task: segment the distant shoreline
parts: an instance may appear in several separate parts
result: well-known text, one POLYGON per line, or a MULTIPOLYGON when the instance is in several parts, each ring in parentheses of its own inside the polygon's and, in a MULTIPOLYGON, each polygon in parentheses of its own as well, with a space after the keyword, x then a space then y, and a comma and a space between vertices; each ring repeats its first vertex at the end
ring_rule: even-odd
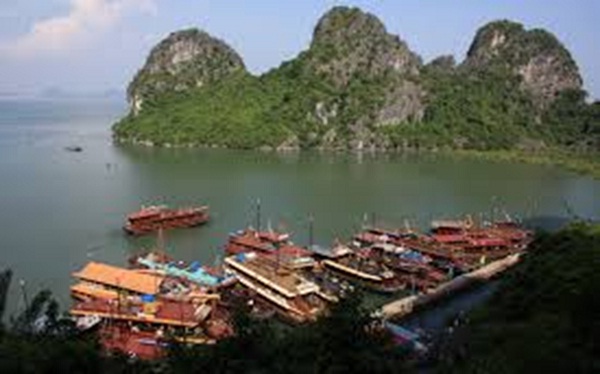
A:
POLYGON ((586 175, 596 179, 600 179, 600 154, 594 153, 586 153, 576 154, 559 150, 551 150, 532 153, 528 153, 516 150, 493 150, 487 151, 465 150, 453 150, 448 153, 454 156, 464 158, 482 159, 487 161, 504 162, 513 162, 558 167, 582 175, 586 175))
MULTIPOLYGON (((374 149, 357 150, 326 148, 303 149, 293 148, 269 148, 243 149, 249 151, 283 153, 301 153, 306 152, 364 154, 407 154, 442 155, 462 159, 476 159, 494 162, 510 162, 558 167, 582 175, 590 176, 595 179, 600 179, 600 154, 592 153, 586 153, 576 154, 558 149, 552 149, 534 152, 527 152, 516 150, 489 150, 483 151, 477 150, 441 149, 443 150, 413 149, 394 150, 374 149)), ((118 145, 127 145, 147 148, 168 149, 209 149, 242 150, 242 149, 223 147, 225 146, 196 144, 192 143, 186 144, 167 144, 156 145, 150 141, 113 138, 113 142, 118 145)))

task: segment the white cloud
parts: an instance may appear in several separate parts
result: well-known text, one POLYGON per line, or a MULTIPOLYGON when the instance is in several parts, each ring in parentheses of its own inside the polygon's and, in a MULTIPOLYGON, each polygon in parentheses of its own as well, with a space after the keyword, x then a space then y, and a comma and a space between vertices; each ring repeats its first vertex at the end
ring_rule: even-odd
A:
POLYGON ((0 53, 18 57, 29 57, 45 52, 58 52, 66 50, 98 34, 106 31, 122 19, 128 12, 133 11, 156 14, 157 10, 154 0, 70 0, 71 4, 68 14, 38 21, 34 24, 29 32, 8 43, 0 45, 0 53))

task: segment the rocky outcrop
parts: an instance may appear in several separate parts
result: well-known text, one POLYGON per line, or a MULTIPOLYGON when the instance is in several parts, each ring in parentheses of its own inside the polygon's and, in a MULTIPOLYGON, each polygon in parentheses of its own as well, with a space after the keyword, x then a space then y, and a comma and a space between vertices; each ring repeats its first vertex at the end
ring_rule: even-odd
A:
POLYGON ((159 97, 167 93, 185 91, 197 87, 205 86, 239 71, 245 71, 244 63, 239 55, 224 42, 198 29, 189 29, 172 33, 151 50, 144 66, 138 72, 129 86, 127 92, 131 110, 135 115, 142 109, 144 101, 159 97))
POLYGON ((427 68, 433 69, 444 72, 449 72, 456 68, 456 62, 454 56, 450 55, 442 55, 432 60, 427 64, 427 68))
POLYGON ((259 149, 294 150, 302 148, 339 149, 475 148, 514 147, 533 149, 544 143, 538 140, 547 135, 545 116, 559 101, 554 98, 572 90, 581 90, 582 81, 572 56, 553 35, 543 30, 525 30, 521 24, 507 21, 492 22, 478 30, 464 62, 458 66, 452 56, 441 56, 424 65, 420 57, 399 37, 390 33, 377 17, 357 8, 335 7, 318 19, 309 48, 289 61, 259 77, 248 74, 240 56, 224 42, 196 29, 175 32, 153 48, 144 66, 136 75, 127 90, 132 112, 114 127, 115 139, 159 146, 186 144, 259 149), (177 96, 176 106, 170 95, 182 92, 189 94, 177 96), (153 103, 153 110, 143 110, 149 101, 153 103))
POLYGON ((569 52, 554 35, 542 29, 525 30, 522 24, 509 21, 496 21, 488 24, 479 29, 470 47, 463 65, 469 68, 505 68, 521 77, 521 88, 530 92, 535 102, 545 108, 557 95, 561 91, 568 89, 574 89, 578 90, 582 88, 582 80, 577 66, 569 52))
POLYGON ((320 19, 315 29, 309 52, 309 64, 320 73, 329 79, 338 87, 344 87, 353 79, 360 78, 365 79, 382 77, 389 73, 411 76, 418 76, 421 61, 398 36, 389 34, 381 21, 372 14, 363 12, 359 8, 335 7, 320 19))
POLYGON ((304 68, 331 84, 340 94, 327 106, 319 102, 310 117, 319 119, 322 126, 335 122, 338 114, 337 126, 350 130, 341 132, 351 136, 341 140, 337 130, 328 130, 323 138, 322 146, 342 147, 342 143, 351 148, 378 147, 383 146, 373 131, 375 127, 395 125, 411 120, 418 120, 423 116, 425 93, 419 82, 420 69, 422 65, 421 58, 409 49, 406 43, 397 36, 389 33, 382 22, 376 17, 357 8, 335 7, 321 17, 316 25, 310 47, 301 57, 304 68), (356 111, 360 107, 360 115, 348 115, 348 112, 356 111), (368 90, 372 95, 364 94, 368 90))
POLYGON ((382 105, 373 113, 365 113, 368 117, 377 121, 376 125, 394 124, 422 116, 424 92, 417 82, 421 66, 421 58, 409 49, 406 43, 397 36, 388 33, 383 23, 376 17, 357 8, 335 7, 321 18, 317 24, 308 54, 308 65, 319 74, 329 80, 337 87, 343 89, 355 80, 374 82, 381 87, 382 105))

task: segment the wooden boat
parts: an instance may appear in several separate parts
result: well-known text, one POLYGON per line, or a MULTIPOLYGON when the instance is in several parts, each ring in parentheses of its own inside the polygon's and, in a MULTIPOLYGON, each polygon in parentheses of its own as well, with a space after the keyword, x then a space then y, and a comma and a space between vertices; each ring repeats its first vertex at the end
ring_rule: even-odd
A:
POLYGON ((286 245, 289 239, 289 235, 284 233, 277 233, 270 231, 257 231, 248 227, 248 229, 235 232, 230 234, 228 241, 225 247, 225 251, 227 255, 235 255, 241 253, 253 252, 265 254, 274 253, 278 247, 286 245))
POLYGON ((108 353, 115 352, 121 353, 133 358, 137 358, 145 360, 155 360, 164 357, 167 344, 156 330, 152 331, 144 331, 136 327, 129 326, 127 323, 114 323, 112 324, 105 324, 100 328, 99 335, 99 341, 104 350, 108 353))
POLYGON ((221 288, 230 286, 234 284, 236 280, 234 276, 226 273, 222 267, 217 268, 213 267, 202 266, 198 261, 193 261, 189 263, 185 261, 176 261, 167 256, 161 251, 153 251, 141 254, 130 259, 130 263, 142 269, 147 269, 168 277, 172 277, 197 284, 201 286, 215 288, 221 288))
POLYGON ((328 302, 332 303, 336 303, 346 296, 350 292, 354 291, 354 287, 350 282, 343 278, 337 277, 333 274, 327 271, 324 267, 319 265, 311 268, 302 269, 301 275, 309 281, 314 283, 320 288, 316 294, 328 302))
POLYGON ((281 246, 273 253, 267 254, 266 256, 279 265, 292 270, 305 269, 312 269, 316 264, 316 262, 312 255, 312 252, 305 248, 297 246, 290 242, 288 242, 281 246))
MULTIPOLYGON (((506 215, 505 219, 477 224, 469 216, 464 220, 455 220, 433 221, 431 231, 432 237, 446 237, 448 242, 452 238, 457 242, 466 242, 467 245, 476 246, 478 244, 472 244, 468 241, 473 238, 486 239, 503 240, 507 243, 501 243, 495 246, 515 246, 524 249, 532 241, 533 232, 524 228, 517 222, 513 220, 510 216, 506 215)), ((487 244, 483 243, 478 246, 492 246, 492 244, 487 244)))
POLYGON ((166 354, 166 348, 172 343, 189 345, 208 344, 215 344, 217 340, 231 335, 231 327, 221 321, 208 320, 207 327, 203 330, 178 329, 173 327, 150 325, 146 322, 140 323, 116 320, 105 320, 98 332, 99 342, 105 351, 109 353, 114 352, 125 354, 132 358, 147 360, 154 360, 163 358, 166 354))
POLYGON ((493 222, 488 231, 497 236, 508 240, 519 249, 526 249, 533 239, 533 231, 526 229, 514 221, 509 218, 505 220, 493 222))
POLYGON ((76 328, 81 331, 84 331, 89 330, 99 325, 102 320, 99 316, 95 315, 86 315, 88 316, 76 317, 74 319, 76 328))
POLYGON ((135 270, 121 268, 110 265, 97 262, 90 262, 80 271, 73 273, 73 276, 80 281, 71 287, 71 295, 76 299, 85 301, 94 299, 111 300, 115 300, 120 297, 150 295, 156 295, 160 293, 160 288, 164 280, 164 276, 157 274, 150 274, 135 270))
POLYGON ((226 290, 222 293, 223 303, 226 307, 235 308, 242 306, 246 308, 246 312, 252 317, 259 320, 267 320, 273 317, 275 317, 278 312, 276 307, 266 299, 262 297, 256 292, 238 283, 233 287, 226 290))
POLYGON ((113 300, 91 299, 87 301, 76 302, 70 310, 70 314, 76 316, 86 316, 93 315, 105 319, 129 322, 137 322, 161 326, 169 326, 191 328, 195 328, 206 318, 210 312, 211 308, 208 304, 193 305, 193 303, 162 300, 150 302, 140 301, 135 301, 130 299, 122 300, 113 300))
POLYGON ((372 258, 380 262, 396 273, 396 276, 403 280, 405 284, 405 288, 414 290, 423 291, 434 288, 449 278, 448 274, 435 266, 431 258, 418 252, 402 247, 398 247, 392 244, 376 244, 369 249, 372 258))
POLYGON ((376 245, 389 244, 418 251, 431 257, 439 268, 445 271, 451 270, 453 274, 457 272, 466 272, 490 262, 524 250, 531 239, 531 232, 522 228, 512 220, 497 221, 483 225, 476 224, 468 215, 465 220, 441 220, 433 221, 431 225, 431 232, 427 235, 416 232, 403 230, 384 230, 376 228, 368 228, 355 237, 356 244, 366 247, 376 245))
POLYGON ((415 236, 416 232, 409 228, 399 229, 390 229, 373 226, 365 226, 360 232, 353 237, 355 243, 359 246, 365 246, 367 247, 379 243, 395 243, 403 238, 415 236))
POLYGON ((187 287, 174 278, 143 270, 125 269, 99 263, 92 262, 73 275, 80 281, 71 288, 75 301, 70 310, 70 314, 76 321, 79 329, 88 330, 99 325, 99 341, 107 351, 117 350, 126 354, 144 359, 162 358, 165 342, 162 334, 167 330, 174 341, 189 344, 210 344, 233 333, 228 312, 223 309, 218 294, 204 291, 198 287, 187 287))
POLYGON ((282 267, 278 267, 277 263, 265 257, 251 252, 225 258, 225 265, 238 277, 238 282, 272 304, 284 319, 299 323, 312 321, 326 311, 327 303, 318 296, 319 288, 316 284, 308 281, 296 272, 282 267))
POLYGON ((204 224, 209 220, 208 206, 171 209, 163 205, 155 206, 142 207, 139 211, 129 214, 126 219, 126 222, 123 228, 128 233, 132 235, 143 235, 163 229, 181 228, 192 227, 204 224))
POLYGON ((66 146, 64 149, 69 152, 74 152, 76 153, 84 151, 82 150, 84 149, 80 146, 66 146))
POLYGON ((372 259, 365 253, 352 251, 349 247, 341 245, 336 245, 329 250, 316 247, 311 248, 317 257, 321 258, 321 264, 330 270, 342 276, 367 288, 378 292, 387 293, 393 293, 404 289, 404 284, 395 275, 395 274, 382 264, 372 259))
POLYGON ((257 255, 266 257, 276 262, 280 266, 290 269, 297 269, 310 268, 314 267, 316 263, 312 256, 312 252, 291 242, 289 234, 270 231, 262 232, 248 229, 231 234, 225 248, 226 255, 233 255, 252 252, 257 255))
POLYGON ((505 230, 499 229, 492 225, 488 227, 474 228, 462 233, 446 234, 435 234, 431 235, 432 241, 441 247, 453 247, 453 259, 469 270, 484 265, 490 261, 494 261, 525 250, 529 243, 530 237, 525 231, 517 228, 505 230))

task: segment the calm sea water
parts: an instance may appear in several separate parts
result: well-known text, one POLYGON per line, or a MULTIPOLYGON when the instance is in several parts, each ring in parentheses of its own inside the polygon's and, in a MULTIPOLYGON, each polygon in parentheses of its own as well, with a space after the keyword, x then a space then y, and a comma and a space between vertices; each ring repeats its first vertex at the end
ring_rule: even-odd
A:
POLYGON ((382 156, 303 153, 282 155, 255 152, 167 149, 159 150, 114 146, 110 140, 110 126, 125 110, 125 103, 113 101, 26 101, 0 100, 0 268, 13 268, 15 277, 11 292, 10 306, 13 311, 23 306, 22 298, 16 280, 26 280, 26 292, 30 295, 43 288, 51 289, 64 307, 68 307, 68 288, 72 281, 70 274, 92 259, 124 266, 128 254, 154 245, 155 237, 136 239, 125 236, 121 229, 126 214, 143 204, 164 203, 172 205, 210 204, 213 220, 208 226, 170 232, 166 234, 167 250, 176 257, 213 263, 218 258, 228 233, 255 223, 255 202, 261 200, 263 226, 290 230, 299 244, 308 242, 308 216, 314 216, 314 241, 327 245, 335 238, 348 238, 366 219, 400 227, 407 220, 424 228, 432 218, 448 218, 467 213, 488 216, 492 206, 500 206, 520 217, 535 215, 568 216, 566 207, 582 217, 600 219, 600 182, 551 167, 477 161, 461 161, 428 156, 382 156), (79 153, 66 152, 64 146, 81 145, 85 151, 79 153))

